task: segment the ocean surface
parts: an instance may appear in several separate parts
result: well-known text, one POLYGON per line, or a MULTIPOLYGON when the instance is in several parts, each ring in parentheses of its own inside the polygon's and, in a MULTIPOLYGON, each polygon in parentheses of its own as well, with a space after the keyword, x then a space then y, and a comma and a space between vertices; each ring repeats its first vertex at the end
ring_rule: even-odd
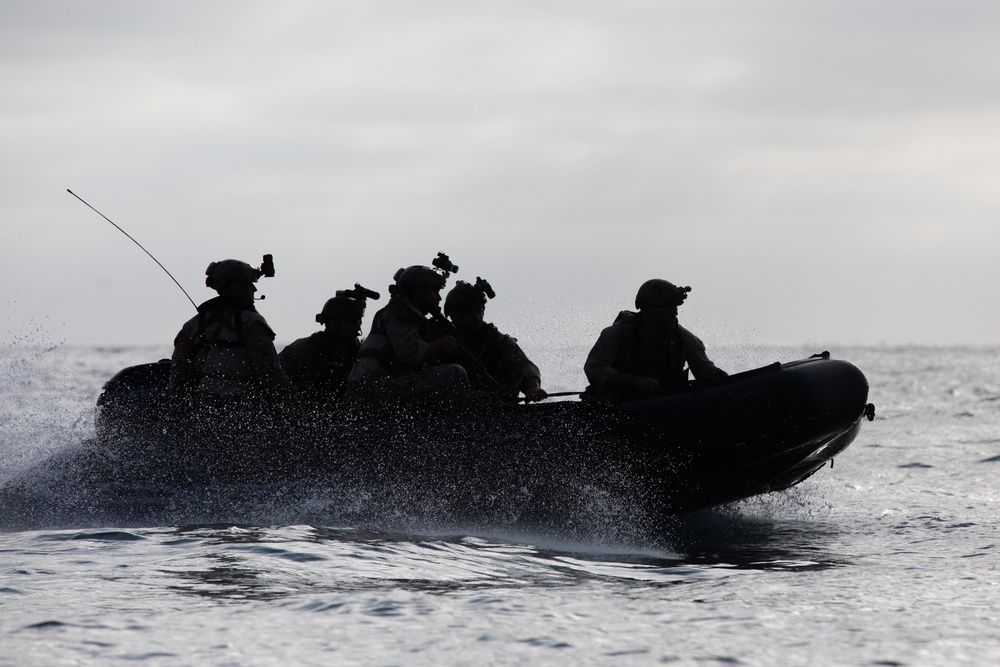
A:
MULTIPOLYGON (((834 357, 854 362, 868 377, 877 415, 833 464, 791 490, 681 517, 654 535, 629 524, 628 513, 609 506, 571 529, 518 534, 505 525, 454 525, 415 504, 365 514, 366 498, 283 497, 281 489, 250 487, 243 496, 202 489, 178 507, 176 498, 143 498, 143 511, 94 509, 92 498, 46 466, 93 436, 93 405, 102 384, 121 367, 167 356, 166 348, 113 349, 9 345, 0 352, 0 665, 701 665, 1000 665, 1000 347, 826 347, 834 357), (39 486, 25 494, 24 478, 39 486)), ((582 390, 582 348, 556 346, 532 351, 551 391, 582 390)), ((731 347, 711 351, 719 365, 733 371, 805 357, 824 348, 731 347)))

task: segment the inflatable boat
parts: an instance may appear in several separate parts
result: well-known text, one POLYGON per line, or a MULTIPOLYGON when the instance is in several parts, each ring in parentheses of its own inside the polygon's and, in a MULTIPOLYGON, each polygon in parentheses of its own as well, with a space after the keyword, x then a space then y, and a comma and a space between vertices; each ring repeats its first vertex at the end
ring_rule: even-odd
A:
POLYGON ((584 502, 600 498, 654 519, 789 488, 805 480, 843 451, 856 437, 864 419, 874 419, 866 377, 856 366, 823 353, 807 359, 774 364, 713 381, 694 381, 672 389, 653 392, 584 393, 575 399, 528 404, 492 404, 452 414, 309 414, 300 410, 228 415, 224 412, 172 413, 167 396, 168 361, 125 368, 106 384, 97 402, 97 448, 118 467, 115 475, 171 484, 264 483, 312 479, 356 490, 358 497, 416 507, 415 497, 464 518, 557 521, 584 502))

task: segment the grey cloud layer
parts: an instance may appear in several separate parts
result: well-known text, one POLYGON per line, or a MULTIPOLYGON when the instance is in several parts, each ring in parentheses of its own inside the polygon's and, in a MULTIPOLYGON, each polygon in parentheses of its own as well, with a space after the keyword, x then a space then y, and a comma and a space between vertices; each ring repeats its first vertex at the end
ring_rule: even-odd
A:
POLYGON ((67 186, 117 215, 197 291, 207 261, 233 255, 253 260, 263 250, 285 258, 288 267, 272 289, 267 315, 291 338, 328 292, 357 281, 384 284, 398 265, 425 261, 442 249, 517 295, 604 311, 626 302, 637 284, 652 274, 700 285, 701 317, 744 323, 768 340, 991 341, 998 319, 946 296, 939 276, 951 276, 948 296, 978 290, 998 276, 986 264, 997 248, 997 68, 990 34, 999 11, 982 3, 6 3, 0 8, 0 175, 12 194, 0 201, 14 243, 3 244, 21 300, 34 293, 64 315, 68 338, 95 342, 168 340, 185 312, 143 260, 63 198, 67 186), (104 303, 150 300, 151 314, 127 325, 104 303), (944 316, 932 325, 911 301, 911 290, 940 301, 944 316), (41 266, 57 256, 73 287, 41 266), (128 265, 137 277, 121 282, 115 272, 128 265), (886 303, 914 309, 894 315, 886 303))

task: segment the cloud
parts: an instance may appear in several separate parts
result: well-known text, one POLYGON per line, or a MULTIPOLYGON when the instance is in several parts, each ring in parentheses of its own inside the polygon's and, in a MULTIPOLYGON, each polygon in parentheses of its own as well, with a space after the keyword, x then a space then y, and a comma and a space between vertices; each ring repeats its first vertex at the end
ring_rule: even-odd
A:
POLYGON ((63 191, 68 186, 133 234, 168 266, 197 301, 210 295, 201 285, 205 264, 216 259, 274 253, 280 275, 267 289, 266 315, 286 339, 306 333, 316 309, 331 292, 358 282, 383 290, 395 269, 447 252, 468 272, 487 276, 512 304, 496 308, 499 317, 521 316, 528 302, 537 320, 565 316, 565 335, 588 340, 594 320, 628 305, 637 284, 655 275, 696 286, 689 312, 711 327, 751 332, 766 340, 990 342, 998 322, 970 297, 998 279, 991 260, 997 249, 997 86, 990 29, 999 11, 982 3, 742 2, 408 3, 388 1, 372 3, 130 3, 10 2, 0 7, 0 175, 9 194, 0 201, 5 228, 0 257, 19 312, 43 302, 71 342, 169 342, 191 306, 140 251, 63 191), (947 315, 930 320, 915 294, 931 295, 947 315))

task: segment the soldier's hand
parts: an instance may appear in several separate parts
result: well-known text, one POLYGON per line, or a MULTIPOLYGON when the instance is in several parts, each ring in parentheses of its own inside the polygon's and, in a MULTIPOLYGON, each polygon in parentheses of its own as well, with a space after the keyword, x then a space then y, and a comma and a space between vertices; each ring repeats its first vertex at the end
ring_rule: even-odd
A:
POLYGON ((534 391, 524 392, 525 398, 525 402, 528 403, 536 401, 540 401, 545 399, 549 396, 546 391, 540 388, 534 391))
POLYGON ((540 386, 540 382, 538 378, 532 378, 526 378, 522 384, 522 392, 525 397, 525 403, 544 400, 549 395, 540 386))
POLYGON ((632 382, 633 386, 643 390, 656 390, 660 389, 660 383, 654 378, 635 376, 632 382))
POLYGON ((457 349, 457 339, 453 336, 448 335, 428 343, 426 355, 429 358, 446 358, 454 355, 457 349))

